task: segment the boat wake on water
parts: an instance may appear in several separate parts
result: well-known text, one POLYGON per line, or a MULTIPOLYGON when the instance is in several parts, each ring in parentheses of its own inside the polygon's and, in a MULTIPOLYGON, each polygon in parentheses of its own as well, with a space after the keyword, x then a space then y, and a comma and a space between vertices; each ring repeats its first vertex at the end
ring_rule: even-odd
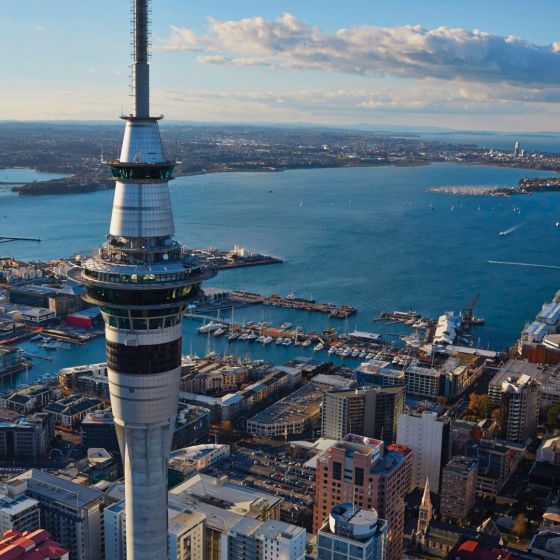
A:
POLYGON ((512 233, 518 229, 522 226, 522 224, 518 224, 518 225, 512 227, 499 233, 499 236, 505 236, 510 234, 511 233, 512 233))
POLYGON ((512 262, 508 261, 504 261, 488 260, 487 262, 490 264, 508 265, 513 266, 517 266, 537 268, 557 269, 560 270, 560 266, 543 264, 534 263, 512 262))

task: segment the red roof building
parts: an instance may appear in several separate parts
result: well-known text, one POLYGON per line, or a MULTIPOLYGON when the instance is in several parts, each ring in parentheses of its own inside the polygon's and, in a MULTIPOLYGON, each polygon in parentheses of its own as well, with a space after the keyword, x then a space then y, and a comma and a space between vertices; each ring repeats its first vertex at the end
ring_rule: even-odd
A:
POLYGON ((500 547, 489 547, 485 546, 479 542, 472 540, 467 540, 460 544, 447 556, 453 560, 513 560, 516 558, 509 552, 500 547))
POLYGON ((59 544, 52 540, 50 535, 45 529, 39 529, 30 532, 28 531, 22 533, 18 531, 10 530, 5 533, 0 541, 0 560, 69 560, 69 555, 68 551, 59 546, 59 544))

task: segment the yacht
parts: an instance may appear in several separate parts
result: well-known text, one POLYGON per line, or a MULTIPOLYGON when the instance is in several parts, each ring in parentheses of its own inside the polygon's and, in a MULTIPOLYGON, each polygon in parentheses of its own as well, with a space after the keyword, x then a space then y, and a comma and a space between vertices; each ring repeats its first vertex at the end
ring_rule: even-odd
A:
POLYGON ((283 342, 281 343, 285 346, 290 346, 292 343, 293 342, 291 338, 284 338, 283 342))
POLYGON ((251 332, 247 337, 247 341, 253 341, 257 339, 259 337, 253 332, 251 332))
POLYGON ((324 347, 323 343, 319 342, 318 344, 314 346, 313 351, 316 352, 322 351, 324 347))
POLYGON ((215 330, 214 330, 212 334, 214 337, 218 337, 224 334, 225 332, 226 331, 222 328, 220 327, 215 330))
POLYGON ((240 334, 236 332, 233 332, 227 336, 228 341, 234 341, 240 337, 240 334))
POLYGON ((352 349, 350 348, 345 348, 342 354, 342 357, 350 357, 352 354, 352 349))
POLYGON ((288 322, 284 322, 280 327, 280 329, 284 330, 288 330, 292 325, 292 324, 288 322))
POLYGON ((311 345, 312 343, 311 339, 306 339, 300 344, 304 347, 307 347, 311 345))
POLYGON ((275 344, 278 345, 282 345, 283 343, 283 339, 280 337, 279 337, 275 340, 275 344))
POLYGON ((265 336, 262 341, 263 346, 264 345, 267 345, 271 343, 273 341, 273 337, 269 336, 265 336))

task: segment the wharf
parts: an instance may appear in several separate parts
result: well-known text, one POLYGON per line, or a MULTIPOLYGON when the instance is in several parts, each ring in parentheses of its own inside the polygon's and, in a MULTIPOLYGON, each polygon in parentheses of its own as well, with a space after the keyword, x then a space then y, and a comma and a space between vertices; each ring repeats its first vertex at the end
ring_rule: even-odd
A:
POLYGON ((83 344, 93 339, 104 335, 103 331, 96 331, 92 333, 84 334, 79 334, 72 332, 64 331, 53 329, 46 329, 46 328, 41 331, 41 334, 66 342, 76 344, 83 344))
POLYGON ((231 250, 226 250, 213 248, 197 249, 191 249, 192 253, 202 265, 210 266, 216 269, 228 269, 273 264, 279 264, 284 262, 279 258, 261 254, 236 246, 231 250))
POLYGON ((393 312, 382 311, 378 317, 374 317, 371 321, 380 321, 385 320, 389 321, 387 325, 398 323, 404 323, 415 322, 422 319, 421 315, 417 312, 411 309, 405 312, 401 311, 391 311, 393 312))
POLYGON ((333 318, 345 319, 357 313, 357 308, 349 305, 337 305, 330 303, 319 303, 314 300, 299 298, 292 296, 282 297, 277 295, 265 296, 260 294, 242 291, 233 291, 230 296, 230 300, 244 304, 260 304, 286 308, 290 308, 310 312, 318 312, 326 314, 333 318))

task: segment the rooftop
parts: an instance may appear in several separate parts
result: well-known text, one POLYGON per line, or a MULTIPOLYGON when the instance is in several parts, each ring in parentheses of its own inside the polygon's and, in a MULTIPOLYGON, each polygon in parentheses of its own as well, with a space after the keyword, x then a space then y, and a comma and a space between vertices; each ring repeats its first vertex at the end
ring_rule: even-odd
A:
POLYGON ((170 495, 178 499, 182 496, 190 496, 221 509, 252 518, 258 518, 263 510, 267 510, 281 502, 282 498, 244 486, 233 483, 226 477, 217 478, 206 474, 199 473, 170 490, 170 495))
POLYGON ((47 473, 39 469, 33 468, 10 479, 9 484, 13 482, 19 483, 23 482, 27 482, 27 491, 63 504, 69 508, 73 509, 85 507, 103 498, 103 493, 99 490, 73 483, 64 479, 47 473))

